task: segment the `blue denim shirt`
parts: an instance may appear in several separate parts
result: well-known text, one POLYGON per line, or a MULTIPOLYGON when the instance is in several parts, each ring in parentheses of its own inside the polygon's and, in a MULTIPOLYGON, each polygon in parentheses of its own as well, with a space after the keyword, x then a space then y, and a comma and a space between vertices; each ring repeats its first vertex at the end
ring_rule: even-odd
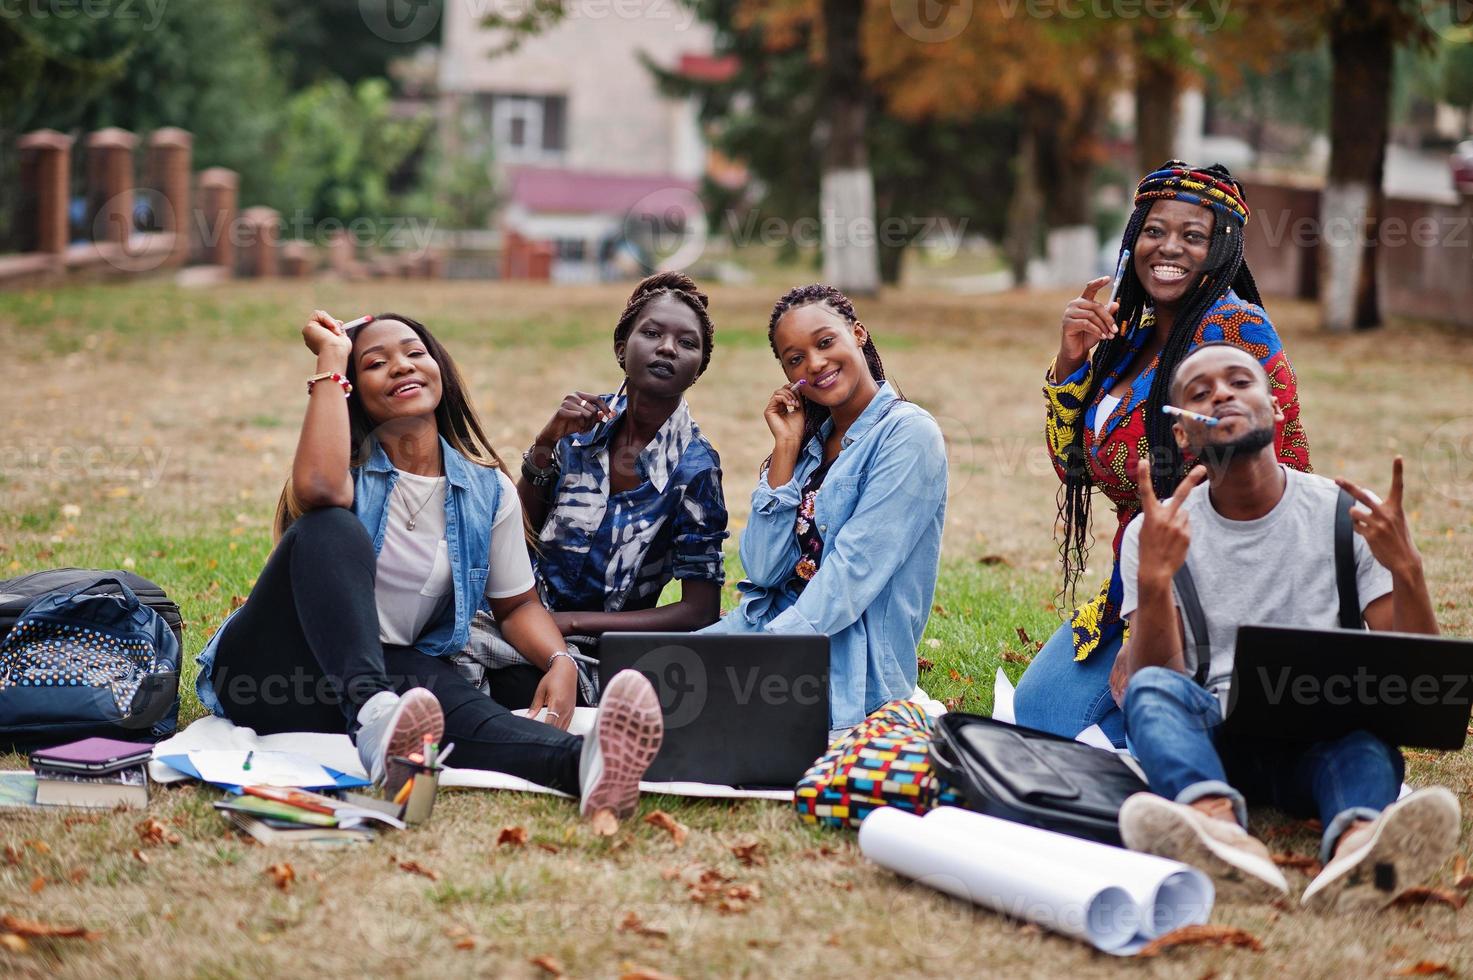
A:
POLYGON ((887 382, 850 429, 817 497, 814 522, 824 542, 821 565, 802 592, 795 596, 787 585, 801 556, 794 526, 805 480, 822 462, 824 440, 832 431, 832 421, 802 448, 792 479, 778 488, 769 486, 765 471, 752 495, 751 515, 739 541, 746 578, 739 585, 741 605, 704 632, 736 633, 823 634, 830 637, 830 727, 850 727, 889 700, 911 697, 917 681, 917 647, 930 614, 937 579, 947 493, 947 456, 941 430, 929 412, 899 398, 887 382))
MULTIPOLYGON (((446 481, 446 535, 454 592, 454 604, 428 625, 413 647, 431 656, 447 656, 461 650, 467 643, 472 615, 486 602, 484 595, 489 569, 491 531, 501 496, 501 484, 494 471, 469 461, 440 437, 446 481)), ((388 501, 400 476, 377 440, 366 463, 351 470, 354 492, 352 509, 372 539, 375 556, 382 550, 388 516, 388 501)), ((230 614, 196 658, 200 668, 195 687, 202 705, 218 716, 224 713, 210 680, 219 640, 235 613, 230 614)))

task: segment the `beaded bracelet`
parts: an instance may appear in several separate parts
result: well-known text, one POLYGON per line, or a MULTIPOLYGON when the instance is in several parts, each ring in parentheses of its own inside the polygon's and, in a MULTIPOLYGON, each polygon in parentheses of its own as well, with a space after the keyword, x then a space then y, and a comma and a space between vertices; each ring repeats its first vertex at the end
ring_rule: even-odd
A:
POLYGON ((327 372, 310 377, 307 381, 307 391, 310 396, 314 385, 319 381, 328 380, 338 383, 342 388, 346 399, 351 393, 354 387, 342 374, 335 372, 327 372))

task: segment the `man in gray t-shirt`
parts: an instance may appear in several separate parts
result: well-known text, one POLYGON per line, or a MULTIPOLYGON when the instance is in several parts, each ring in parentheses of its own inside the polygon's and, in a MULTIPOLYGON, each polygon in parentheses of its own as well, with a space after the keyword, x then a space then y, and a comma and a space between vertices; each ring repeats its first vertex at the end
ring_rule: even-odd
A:
POLYGON ((1232 345, 1209 343, 1181 360, 1170 386, 1171 410, 1181 413, 1172 431, 1183 454, 1200 461, 1165 502, 1155 499, 1147 461, 1139 467, 1142 513, 1128 526, 1121 546, 1122 605, 1130 630, 1115 666, 1111 684, 1124 709, 1127 736, 1153 790, 1128 799, 1119 817, 1126 846, 1196 864, 1239 892, 1277 898, 1289 887, 1263 844, 1246 833, 1246 802, 1263 802, 1322 821, 1321 871, 1301 898, 1306 907, 1340 910, 1383 906, 1436 871, 1457 844, 1461 818, 1456 796, 1439 786, 1397 800, 1405 768, 1399 749, 1365 731, 1309 743, 1220 734, 1237 626, 1270 623, 1305 628, 1334 628, 1340 618, 1333 531, 1338 492, 1343 487, 1358 503, 1351 510, 1356 578, 1364 621, 1370 629, 1435 634, 1439 629, 1402 505, 1402 459, 1394 461, 1392 487, 1384 501, 1359 486, 1290 470, 1276 460, 1272 441, 1281 413, 1259 361, 1232 345), (1191 572, 1207 623, 1211 662, 1206 689, 1195 681, 1187 627, 1172 579, 1184 563, 1191 572))

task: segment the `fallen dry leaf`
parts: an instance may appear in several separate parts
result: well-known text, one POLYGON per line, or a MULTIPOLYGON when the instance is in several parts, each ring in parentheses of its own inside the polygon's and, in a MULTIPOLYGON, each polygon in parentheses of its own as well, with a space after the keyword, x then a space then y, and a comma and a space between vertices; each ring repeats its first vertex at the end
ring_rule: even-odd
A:
POLYGON ((1011 566, 1011 562, 1006 557, 996 554, 989 554, 978 559, 978 564, 993 566, 996 565, 1011 566))
POLYGON ((662 810, 655 810, 644 818, 644 823, 663 829, 669 833, 677 847, 681 846, 685 843, 688 833, 688 829, 671 815, 662 810))
POLYGON ((454 944, 454 948, 460 950, 474 950, 476 947, 476 941, 473 937, 467 936, 457 940, 454 944))
POLYGON ((269 865, 264 872, 271 877, 275 886, 284 891, 288 890, 296 878, 295 870, 291 864, 284 862, 269 865))
POLYGON ((1005 662, 1023 664, 1031 664, 1032 658, 1024 654, 1019 653, 1010 649, 1004 649, 1000 655, 1000 659, 1005 662))
POLYGON ((1146 944, 1137 954, 1141 957, 1152 957, 1177 946, 1192 945, 1245 948, 1260 953, 1264 947, 1261 940, 1242 929, 1223 925, 1194 925, 1176 929, 1146 944))
POLYGON ((760 841, 754 839, 737 843, 731 847, 731 852, 743 866, 765 866, 767 862, 765 856, 761 851, 762 845, 760 841))
POLYGON ((136 849, 132 852, 132 856, 141 863, 146 865, 150 863, 150 857, 140 849, 136 849))
POLYGON ((29 846, 35 851, 40 854, 49 854, 51 851, 51 847, 46 841, 38 839, 27 839, 24 843, 29 846))
POLYGON ((5 860, 8 865, 18 865, 22 862, 23 854, 20 848, 12 844, 5 845, 5 860))
POLYGON ((560 977, 566 975, 563 965, 557 958, 549 955, 544 955, 530 958, 530 964, 538 967, 547 973, 555 977, 560 977))
POLYGON ((136 830, 145 846, 155 846, 165 843, 176 846, 181 842, 181 836, 170 830, 162 823, 156 819, 148 819, 136 825, 136 830))
POLYGON ((420 863, 414 860, 402 861, 397 863, 399 869, 408 873, 417 874, 427 878, 432 881, 436 881, 440 878, 438 873, 421 865, 420 863))
POLYGON ((934 667, 934 662, 928 658, 918 656, 917 661, 918 671, 931 671, 934 667))
POLYGON ((619 975, 621 980, 679 980, 678 977, 655 970, 627 963, 619 975))
POLYGON ((1456 976, 1455 971, 1445 963, 1426 960, 1422 960, 1392 972, 1391 976, 1426 976, 1435 975, 1456 976))
POLYGON ((668 938, 669 930, 664 927, 645 923, 637 912, 629 911, 617 928, 622 932, 631 932, 642 936, 658 938, 668 938))
POLYGON ((0 916, 0 930, 25 938, 80 938, 91 941, 99 938, 101 934, 76 925, 51 925, 10 915, 0 916))
POLYGON ((1025 649, 1032 646, 1034 642, 1023 627, 1015 627, 1015 632, 1018 637, 1020 642, 1025 649))
POLYGON ((497 847, 504 846, 520 847, 526 845, 528 838, 528 832, 523 826, 503 827, 498 836, 497 847))
POLYGON ((37 874, 30 884, 30 890, 33 894, 41 892, 46 887, 46 880, 44 876, 37 874))
POLYGON ((539 849, 551 854, 556 854, 560 853, 560 848, 553 844, 544 842, 537 842, 536 845, 539 849))
POLYGON ((1311 856, 1285 852, 1272 854, 1272 859, 1275 865, 1299 870, 1304 872, 1312 877, 1318 874, 1322 867, 1318 860, 1311 856))
POLYGON ((618 819, 611 810, 603 809, 595 812, 589 820, 589 825, 596 835, 606 837, 612 837, 618 830, 618 819))
POLYGON ((87 868, 78 866, 70 871, 68 877, 75 884, 80 884, 88 878, 90 873, 87 868))
POLYGON ((1456 910, 1460 909, 1466 904, 1467 898, 1447 889, 1419 886, 1404 891, 1392 903, 1401 907, 1437 903, 1444 904, 1456 910))
POLYGON ((0 947, 12 953, 19 954, 27 954, 30 950, 29 943, 24 937, 9 933, 0 933, 0 947))

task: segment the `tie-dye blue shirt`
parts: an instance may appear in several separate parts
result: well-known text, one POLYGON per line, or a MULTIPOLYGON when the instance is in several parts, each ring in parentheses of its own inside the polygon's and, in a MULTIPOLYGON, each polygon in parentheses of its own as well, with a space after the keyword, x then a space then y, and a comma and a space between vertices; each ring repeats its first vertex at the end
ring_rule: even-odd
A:
POLYGON ((540 555, 534 560, 542 599, 552 611, 620 611, 654 607, 667 582, 673 579, 724 582, 722 543, 728 534, 719 456, 694 423, 684 400, 644 449, 635 464, 642 483, 623 494, 610 492, 610 440, 627 406, 627 400, 604 396, 616 413, 615 419, 562 439, 555 449, 561 473, 547 518, 539 532, 540 555))

